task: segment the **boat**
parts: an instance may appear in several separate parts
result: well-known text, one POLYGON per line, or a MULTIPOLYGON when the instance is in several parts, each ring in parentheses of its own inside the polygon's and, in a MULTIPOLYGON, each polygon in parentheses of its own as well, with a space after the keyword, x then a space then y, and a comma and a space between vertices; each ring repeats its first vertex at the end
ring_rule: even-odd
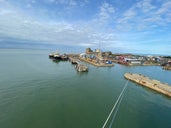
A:
POLYGON ((51 53, 49 54, 49 58, 55 60, 61 60, 61 55, 57 52, 53 53, 51 53))
POLYGON ((53 58, 54 56, 53 52, 52 54, 51 52, 49 55, 49 58, 53 58))
POLYGON ((55 53, 50 53, 49 56, 49 58, 53 58, 57 55, 61 56, 60 55, 58 52, 53 52, 55 53))
POLYGON ((59 53, 54 55, 54 59, 59 60, 61 60, 61 57, 59 53))

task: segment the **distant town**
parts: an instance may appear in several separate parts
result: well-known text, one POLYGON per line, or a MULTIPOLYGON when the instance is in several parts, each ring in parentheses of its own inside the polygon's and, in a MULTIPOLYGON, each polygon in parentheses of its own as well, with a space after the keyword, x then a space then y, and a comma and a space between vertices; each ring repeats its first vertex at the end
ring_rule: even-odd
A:
MULTIPOLYGON (((160 66, 165 70, 171 70, 171 56, 154 56, 150 55, 146 56, 142 55, 124 54, 113 54, 111 51, 103 52, 99 49, 95 49, 94 51, 90 48, 86 48, 86 51, 80 54, 65 54, 61 55, 58 53, 49 54, 49 58, 53 60, 54 61, 64 61, 68 60, 72 63, 71 64, 75 65, 75 69, 79 72, 86 72, 89 70, 87 66, 82 63, 83 62, 85 62, 91 64, 95 66, 102 67, 110 67, 114 66, 114 63, 123 64, 121 65, 130 66, 160 66)), ((163 83, 157 80, 151 79, 141 74, 125 73, 124 76, 125 78, 141 85, 149 88, 167 96, 171 97, 171 86, 166 83, 163 83)))
MULTIPOLYGON (((114 66, 114 63, 116 63, 128 66, 160 66, 164 69, 167 70, 171 70, 171 56, 158 56, 146 55, 148 56, 143 55, 125 54, 115 54, 110 51, 107 51, 103 52, 99 49, 92 50, 91 48, 86 48, 85 52, 84 52, 80 54, 69 54, 61 55, 61 59, 64 58, 73 58, 78 59, 82 61, 84 61, 93 65, 96 66, 102 67, 107 66, 114 66)), ((59 53, 54 53, 49 55, 49 56, 53 56, 54 54, 54 60, 55 58, 58 59, 59 59, 59 53), (57 58, 55 57, 56 54, 57 56, 57 58)))

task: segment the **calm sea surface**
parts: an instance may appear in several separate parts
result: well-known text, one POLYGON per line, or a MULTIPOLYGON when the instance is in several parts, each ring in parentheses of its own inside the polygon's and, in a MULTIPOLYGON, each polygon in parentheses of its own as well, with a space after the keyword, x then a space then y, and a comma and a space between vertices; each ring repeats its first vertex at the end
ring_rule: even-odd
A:
MULTIPOLYGON (((73 65, 69 62, 63 62, 55 63, 48 58, 48 54, 52 51, 40 50, 14 50, 0 49, 0 128, 101 128, 116 101, 126 82, 123 76, 125 72, 139 73, 143 74, 171 85, 171 71, 162 70, 161 67, 154 66, 140 67, 142 66, 132 67, 128 67, 116 64, 114 67, 108 67, 100 68, 87 64, 86 64, 89 68, 89 73, 77 73, 73 65)), ((111 126, 114 128, 171 128, 171 99, 165 96, 131 82, 129 82, 121 103, 118 108, 117 112, 114 112, 116 115, 111 126)), ((107 126, 109 126, 112 119, 111 117, 107 126)))

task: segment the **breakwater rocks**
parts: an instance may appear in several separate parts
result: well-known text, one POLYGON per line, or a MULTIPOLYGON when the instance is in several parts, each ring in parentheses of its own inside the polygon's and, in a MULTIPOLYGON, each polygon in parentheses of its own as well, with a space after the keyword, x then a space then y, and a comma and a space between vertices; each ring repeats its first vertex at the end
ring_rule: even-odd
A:
POLYGON ((156 91, 165 95, 171 97, 171 86, 169 86, 169 85, 165 83, 161 83, 160 81, 151 79, 141 74, 135 74, 129 73, 125 73, 124 76, 125 78, 132 81, 144 86, 156 91))

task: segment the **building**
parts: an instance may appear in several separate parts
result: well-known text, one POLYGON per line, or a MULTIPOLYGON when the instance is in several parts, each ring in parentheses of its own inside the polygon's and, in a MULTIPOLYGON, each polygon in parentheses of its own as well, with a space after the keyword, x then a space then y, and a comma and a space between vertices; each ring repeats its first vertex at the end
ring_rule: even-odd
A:
POLYGON ((90 49, 92 48, 86 48, 86 54, 92 53, 94 51, 90 49))

